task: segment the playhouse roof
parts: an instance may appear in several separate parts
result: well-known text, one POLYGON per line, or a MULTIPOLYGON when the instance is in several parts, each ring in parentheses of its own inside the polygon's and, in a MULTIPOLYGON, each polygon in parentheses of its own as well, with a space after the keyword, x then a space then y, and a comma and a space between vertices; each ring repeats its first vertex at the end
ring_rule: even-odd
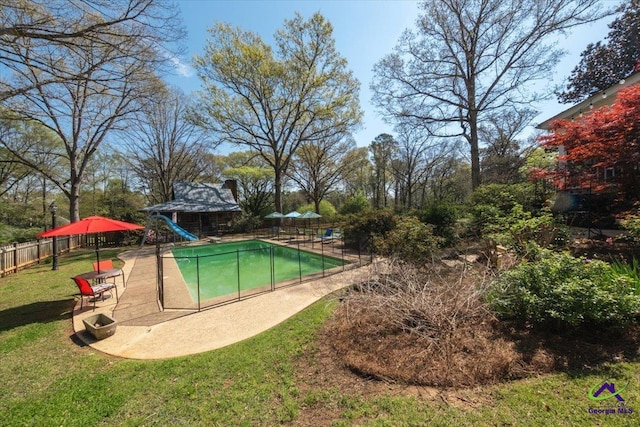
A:
POLYGON ((173 186, 174 199, 170 201, 147 207, 141 210, 151 212, 190 212, 195 213, 218 212, 240 212, 241 210, 235 198, 232 190, 226 183, 222 184, 198 183, 176 182, 173 186))

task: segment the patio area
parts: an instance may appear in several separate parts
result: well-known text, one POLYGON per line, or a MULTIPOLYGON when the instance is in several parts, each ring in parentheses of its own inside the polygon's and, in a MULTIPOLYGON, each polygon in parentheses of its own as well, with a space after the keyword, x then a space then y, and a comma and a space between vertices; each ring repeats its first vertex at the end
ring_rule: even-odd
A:
MULTIPOLYGON (((119 257, 125 262, 123 268, 127 285, 118 284, 119 301, 109 298, 97 302, 97 308, 93 312, 93 304, 86 304, 82 310, 78 300, 73 315, 73 326, 77 336, 84 342, 97 350, 114 356, 136 359, 161 359, 183 356, 217 349, 243 340, 258 334, 278 324, 334 291, 367 279, 376 268, 376 264, 355 268, 319 279, 261 294, 235 302, 198 312, 189 310, 161 310, 157 301, 155 248, 143 248, 122 253, 119 257), (95 340, 85 329, 83 319, 98 313, 105 313, 118 321, 115 334, 103 340, 95 340)), ((165 267, 164 278, 173 282, 172 286, 181 286, 181 276, 176 266, 165 267)))

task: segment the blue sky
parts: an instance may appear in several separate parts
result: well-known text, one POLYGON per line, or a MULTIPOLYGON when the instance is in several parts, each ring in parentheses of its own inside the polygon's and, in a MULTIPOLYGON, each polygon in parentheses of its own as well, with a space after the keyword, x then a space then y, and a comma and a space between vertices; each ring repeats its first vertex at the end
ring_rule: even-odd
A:
MULTIPOLYGON (((414 23, 419 11, 417 2, 406 0, 323 0, 319 1, 253 0, 178 0, 178 4, 188 33, 187 47, 188 54, 176 68, 177 74, 167 80, 187 93, 200 89, 200 81, 190 68, 189 63, 193 55, 202 54, 209 35, 207 31, 216 21, 227 22, 244 30, 258 33, 266 42, 271 43, 273 34, 282 27, 284 20, 293 18, 296 11, 300 12, 306 19, 318 10, 333 26, 337 50, 347 59, 349 67, 361 83, 360 98, 361 106, 365 114, 363 127, 354 135, 358 146, 366 146, 380 133, 393 133, 392 127, 384 123, 371 103, 370 83, 373 76, 371 69, 384 55, 391 53, 399 37, 406 28, 415 28, 414 23)), ((569 52, 558 65, 556 72, 549 80, 559 84, 567 76, 579 60, 579 55, 588 43, 602 40, 608 32, 607 24, 613 19, 609 18, 601 22, 581 27, 568 36, 559 37, 557 41, 559 47, 569 52)), ((542 112, 535 121, 542 121, 569 107, 558 103, 554 99, 536 107, 542 112)), ((619 0, 603 0, 612 5, 618 4, 619 0)))

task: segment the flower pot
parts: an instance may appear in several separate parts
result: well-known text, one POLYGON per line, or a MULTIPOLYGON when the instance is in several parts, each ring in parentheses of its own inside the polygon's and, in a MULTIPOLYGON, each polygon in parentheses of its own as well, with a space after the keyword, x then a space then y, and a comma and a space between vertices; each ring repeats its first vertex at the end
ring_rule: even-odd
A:
POLYGON ((105 314, 100 313, 100 314, 93 315, 84 319, 83 320, 86 330, 98 340, 106 338, 114 334, 117 326, 117 321, 109 316, 105 314))

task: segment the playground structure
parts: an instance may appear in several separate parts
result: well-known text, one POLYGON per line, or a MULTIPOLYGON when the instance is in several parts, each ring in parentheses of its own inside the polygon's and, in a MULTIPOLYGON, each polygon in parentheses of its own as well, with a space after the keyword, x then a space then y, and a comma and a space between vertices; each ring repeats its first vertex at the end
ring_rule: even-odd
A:
POLYGON ((149 217, 142 242, 143 246, 150 236, 151 235, 155 240, 159 237, 154 235, 156 233, 153 228, 150 227, 150 223, 154 220, 158 221, 163 221, 173 233, 188 241, 194 241, 199 240, 199 238, 181 227, 165 215, 153 214, 149 217))

